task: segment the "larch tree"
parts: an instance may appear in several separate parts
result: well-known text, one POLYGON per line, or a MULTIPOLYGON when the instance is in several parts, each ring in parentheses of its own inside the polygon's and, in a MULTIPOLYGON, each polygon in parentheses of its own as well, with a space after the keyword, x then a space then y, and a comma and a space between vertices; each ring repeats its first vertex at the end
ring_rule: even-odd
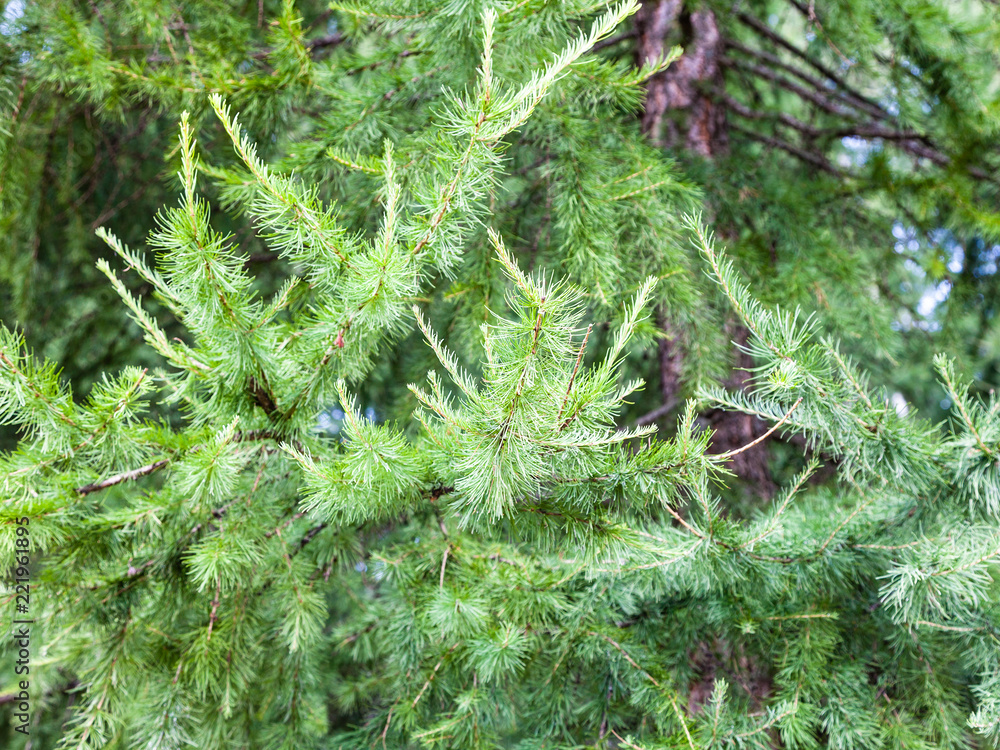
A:
POLYGON ((192 3, 49 2, 5 5, 0 205, 4 324, 0 332, 0 416, 9 446, 0 456, 0 550, 5 566, 0 701, 6 746, 160 748, 988 748, 1000 743, 1000 408, 996 395, 998 16, 990 2, 594 2, 192 3))

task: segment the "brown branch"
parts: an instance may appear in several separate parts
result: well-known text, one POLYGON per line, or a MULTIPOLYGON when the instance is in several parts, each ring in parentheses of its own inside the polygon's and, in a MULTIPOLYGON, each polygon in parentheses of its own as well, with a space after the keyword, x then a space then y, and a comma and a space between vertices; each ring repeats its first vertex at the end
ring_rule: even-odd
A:
POLYGON ((782 426, 804 399, 801 396, 786 413, 781 418, 777 423, 766 432, 748 444, 719 455, 720 458, 727 459, 744 452, 763 441, 782 426))
POLYGON ((430 686, 447 657, 461 644, 455 642, 441 658, 434 668, 432 672, 411 704, 411 709, 415 709, 423 695, 430 686))
MULTIPOLYGON (((897 144, 899 148, 914 157, 927 159, 940 167, 947 167, 952 164, 951 158, 929 145, 928 136, 914 131, 900 131, 873 124, 846 125, 842 127, 823 129, 813 127, 789 115, 779 112, 764 112, 750 109, 726 94, 721 101, 734 113, 744 118, 757 120, 772 119, 786 125, 811 138, 832 138, 855 137, 869 139, 878 139, 897 144)), ((966 165, 969 174, 977 179, 996 183, 995 179, 978 167, 966 165)), ((737 130, 749 134, 749 132, 733 126, 737 130)), ((763 140, 765 136, 759 136, 757 140, 763 140)))
POLYGON ((782 112, 754 110, 747 107, 731 96, 724 95, 721 99, 725 106, 739 116, 747 119, 760 120, 771 119, 788 126, 812 138, 841 138, 845 137, 876 138, 888 141, 915 141, 925 137, 916 131, 900 131, 876 125, 859 125, 825 129, 812 126, 782 112))
POLYGON ((240 432, 236 432, 233 439, 237 442, 250 442, 268 440, 280 441, 287 440, 286 437, 274 431, 266 429, 259 429, 240 432))
POLYGON ((296 548, 291 554, 292 558, 296 555, 320 533, 324 529, 327 527, 327 523, 323 522, 313 527, 303 535, 296 548))
POLYGON ((634 426, 639 427, 651 424, 668 415, 676 408, 679 401, 675 398, 663 404, 659 407, 638 418, 634 426))
POLYGON ((626 32, 600 41, 590 48, 590 52, 593 53, 613 46, 625 41, 636 38, 639 34, 638 29, 634 28, 626 32))
MULTIPOLYGON (((815 105, 824 111, 837 116, 856 120, 858 112, 843 108, 843 103, 881 120, 890 120, 883 111, 858 94, 852 96, 853 101, 847 101, 839 96, 833 100, 817 91, 808 89, 776 73, 770 68, 745 61, 722 57, 720 64, 732 68, 738 68, 767 80, 815 105)), ((865 138, 879 138, 897 143, 903 150, 913 156, 926 159, 941 167, 952 165, 952 158, 933 145, 929 135, 912 131, 904 131, 877 125, 870 122, 822 131, 800 124, 794 127, 805 133, 812 131, 819 135, 834 137, 855 136, 865 138)), ((978 180, 996 182, 995 178, 979 167, 966 165, 967 172, 978 180)), ((806 57, 802 57, 836 81, 846 87, 842 81, 824 67, 806 57)), ((816 86, 816 80, 797 71, 794 75, 816 86)), ((793 73, 791 66, 779 65, 783 69, 793 73)), ((730 44, 735 49, 750 50, 739 45, 730 44)))
POLYGON ((277 253, 267 252, 260 252, 248 254, 244 262, 244 268, 247 269, 253 264, 265 263, 269 263, 281 260, 281 255, 277 253))
POLYGON ((884 119, 890 117, 889 113, 879 105, 850 86, 844 79, 831 69, 814 59, 804 51, 799 49, 769 28, 759 20, 743 12, 735 14, 738 20, 802 60, 840 87, 843 92, 856 102, 856 106, 863 108, 874 116, 884 119))
MULTIPOLYGON (((109 477, 105 479, 77 488, 76 492, 81 495, 91 494, 125 482, 134 480, 158 471, 169 463, 170 459, 162 459, 153 463, 109 477)), ((234 435, 234 440, 238 442, 246 442, 262 440, 271 440, 280 441, 286 439, 271 430, 253 430, 245 432, 239 432, 234 435)), ((297 446, 297 441, 288 441, 297 446)), ((192 451, 200 449, 196 447, 192 451)))
MULTIPOLYGON (((915 154, 915 150, 920 148, 916 141, 925 138, 923 134, 913 131, 900 131, 874 125, 869 126, 847 127, 828 129, 819 131, 819 135, 839 138, 844 137, 875 138, 887 141, 899 142, 908 151, 915 154)), ((939 160, 944 164, 948 163, 948 157, 927 148, 928 157, 935 161, 939 160)))
POLYGON ((818 137, 821 131, 783 112, 754 110, 746 106, 731 96, 725 94, 719 99, 730 111, 743 118, 754 120, 771 120, 782 123, 811 137, 818 137))
POLYGON ((782 76, 770 69, 751 62, 724 57, 719 61, 723 66, 742 69, 759 77, 770 81, 805 100, 814 104, 822 110, 840 117, 855 118, 857 113, 845 108, 840 103, 833 101, 782 76))
POLYGON ((153 463, 109 477, 103 480, 80 487, 76 489, 77 493, 84 496, 125 482, 134 480, 153 473, 164 467, 169 463, 169 459, 162 459, 153 463))
POLYGON ((787 142, 772 138, 738 126, 734 124, 731 128, 751 139, 772 147, 782 150, 830 174, 842 178, 850 176, 838 169, 822 156, 802 149, 787 142))
POLYGON ((340 32, 321 37, 311 40, 308 44, 310 51, 314 51, 323 48, 340 44, 344 39, 340 32))

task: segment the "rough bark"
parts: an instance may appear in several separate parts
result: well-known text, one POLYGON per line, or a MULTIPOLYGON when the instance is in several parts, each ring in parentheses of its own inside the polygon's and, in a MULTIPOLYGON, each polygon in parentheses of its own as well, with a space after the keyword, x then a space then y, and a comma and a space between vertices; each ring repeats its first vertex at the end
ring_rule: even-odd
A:
POLYGON ((657 315, 657 325, 668 337, 659 339, 658 346, 661 396, 663 404, 677 403, 679 396, 681 373, 681 367, 683 356, 679 338, 672 326, 666 319, 661 310, 657 315))
POLYGON ((665 71, 652 78, 647 85, 647 95, 642 121, 642 128, 656 145, 671 145, 677 139, 672 125, 667 138, 663 135, 664 117, 669 110, 690 110, 687 125, 686 146, 697 153, 709 156, 715 151, 715 134, 722 132, 717 123, 722 109, 701 93, 702 83, 717 78, 723 46, 715 14, 710 10, 685 11, 681 0, 656 0, 643 5, 636 20, 638 36, 637 55, 641 64, 663 56, 667 38, 679 20, 684 55, 665 71))
MULTIPOLYGON (((716 410, 706 416, 714 432, 709 451, 713 453, 724 453, 749 444, 769 430, 769 426, 757 417, 736 412, 716 410)), ((756 493, 764 497, 772 497, 776 488, 768 466, 768 439, 736 455, 730 461, 730 469, 740 478, 752 485, 756 493)), ((733 338, 738 357, 734 368, 724 384, 728 390, 746 390, 751 378, 752 359, 744 349, 750 332, 741 324, 735 330, 733 338)))
MULTIPOLYGON (((642 5, 636 17, 636 26, 638 34, 637 55, 639 65, 661 58, 664 54, 666 38, 676 21, 683 4, 681 0, 652 0, 642 5)), ((672 106, 670 99, 670 87, 667 76, 674 67, 652 78, 647 85, 647 94, 642 122, 643 131, 649 135, 652 141, 658 145, 663 145, 660 135, 661 125, 664 113, 672 106)))
MULTIPOLYGON (((685 145, 688 150, 703 157, 710 157, 723 153, 728 147, 728 135, 726 119, 726 108, 718 104, 712 97, 699 92, 692 105, 689 120, 687 137, 685 145)), ((716 72, 717 88, 722 89, 720 73, 716 72)))

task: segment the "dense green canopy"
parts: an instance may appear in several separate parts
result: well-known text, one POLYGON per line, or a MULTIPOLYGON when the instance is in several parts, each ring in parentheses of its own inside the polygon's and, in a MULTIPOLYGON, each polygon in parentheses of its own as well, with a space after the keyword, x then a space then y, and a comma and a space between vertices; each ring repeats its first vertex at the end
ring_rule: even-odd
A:
POLYGON ((770 1, 478 2, 75 2, 44 0, 3 6, 0 144, 0 509, 5 665, 30 650, 30 672, 0 671, 0 739, 10 747, 625 748, 987 748, 1000 742, 1000 337, 1000 206, 1000 15, 991 0, 770 1), (31 615, 30 647, 19 642, 14 620, 31 615))

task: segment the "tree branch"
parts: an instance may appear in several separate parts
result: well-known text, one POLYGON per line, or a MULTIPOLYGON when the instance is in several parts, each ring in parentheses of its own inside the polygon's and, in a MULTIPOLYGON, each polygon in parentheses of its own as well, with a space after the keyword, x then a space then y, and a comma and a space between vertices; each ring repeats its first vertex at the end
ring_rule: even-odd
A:
POLYGON ((916 131, 899 131, 877 125, 862 125, 823 129, 814 127, 783 112, 752 110, 731 96, 725 95, 720 99, 729 109, 741 117, 754 120, 771 119, 782 123, 812 138, 838 138, 847 137, 876 138, 888 141, 898 141, 902 142, 915 141, 925 137, 916 131))
POLYGON ((792 93, 814 104, 821 109, 838 117, 855 118, 856 112, 846 109, 842 105, 801 86, 779 75, 772 70, 748 61, 736 60, 726 57, 719 61, 723 66, 740 68, 759 77, 770 81, 792 93))
POLYGON ((837 85, 847 95, 856 102, 855 106, 863 108, 874 116, 884 119, 891 117, 887 111, 879 105, 850 86, 844 79, 831 69, 820 63, 776 33, 758 19, 742 12, 736 14, 738 20, 805 62, 837 85))
POLYGON ((109 477, 103 480, 80 487, 76 489, 77 493, 84 496, 125 482, 134 480, 153 473, 164 467, 169 463, 169 459, 162 459, 153 463, 109 477))
POLYGON ((785 71, 813 87, 818 91, 834 94, 845 104, 865 112, 878 119, 891 119, 891 116, 875 103, 866 98, 856 95, 849 89, 840 88, 831 90, 824 80, 809 74, 792 65, 785 62, 771 53, 748 46, 731 39, 726 39, 726 46, 744 54, 757 58, 772 67, 785 71))
POLYGON ((672 399, 650 412, 640 417, 636 421, 635 426, 639 427, 651 424, 668 415, 674 410, 678 403, 678 399, 672 399))
POLYGON ((848 174, 838 169, 822 156, 805 150, 781 140, 763 135, 736 125, 732 123, 731 128, 751 139, 772 147, 785 151, 799 159, 816 167, 832 175, 842 178, 849 177, 848 174))

